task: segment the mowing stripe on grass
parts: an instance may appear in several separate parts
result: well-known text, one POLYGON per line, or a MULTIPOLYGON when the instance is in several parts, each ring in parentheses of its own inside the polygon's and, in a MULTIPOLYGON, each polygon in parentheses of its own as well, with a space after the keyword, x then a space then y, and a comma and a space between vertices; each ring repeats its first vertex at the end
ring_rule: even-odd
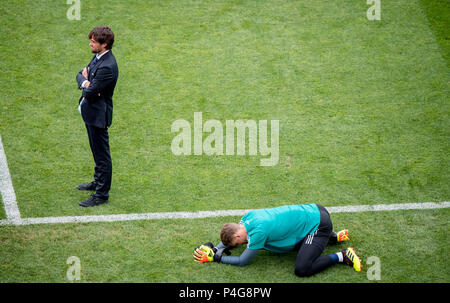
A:
MULTIPOLYGON (((26 225, 37 224, 60 223, 78 223, 101 222, 129 221, 136 220, 148 220, 171 219, 192 219, 216 217, 235 216, 241 216, 252 209, 241 210, 225 210, 209 211, 187 212, 167 212, 153 213, 131 214, 99 215, 77 216, 50 217, 30 218, 23 218, 21 221, 15 222, 8 220, 0 220, 0 225, 26 225)), ((326 207, 330 213, 361 212, 404 210, 419 210, 426 209, 449 208, 450 202, 433 202, 411 203, 390 204, 368 205, 344 206, 338 206, 326 207)))
POLYGON ((16 198, 9 171, 7 163, 6 156, 3 146, 1 135, 0 137, 0 189, 1 195, 3 202, 7 220, 13 224, 20 224, 21 218, 19 210, 17 205, 16 198))
MULTIPOLYGON (((36 224, 77 223, 106 222, 144 220, 175 219, 193 219, 214 217, 237 216, 241 216, 252 209, 224 210, 208 211, 186 212, 161 212, 153 213, 131 214, 98 215, 76 216, 47 217, 29 218, 21 218, 14 191, 1 138, 0 135, 0 190, 7 218, 6 220, 0 220, 0 226, 5 225, 29 225, 36 224)), ((400 210, 450 208, 450 202, 445 201, 443 202, 402 203, 396 204, 362 205, 350 206, 336 206, 326 207, 330 213, 355 212, 385 211, 400 210)))

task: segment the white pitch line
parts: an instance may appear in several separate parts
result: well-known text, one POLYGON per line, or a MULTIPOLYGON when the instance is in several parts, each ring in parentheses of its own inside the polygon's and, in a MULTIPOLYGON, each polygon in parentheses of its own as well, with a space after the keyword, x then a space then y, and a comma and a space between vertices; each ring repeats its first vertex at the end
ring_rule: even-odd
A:
POLYGON ((425 209, 446 208, 450 208, 450 202, 445 201, 443 202, 432 202, 410 203, 389 204, 369 205, 345 206, 340 206, 326 207, 330 213, 353 212, 381 211, 404 210, 425 209))
POLYGON ((16 225, 21 223, 21 218, 20 214, 16 200, 16 197, 12 183, 7 163, 6 156, 3 146, 2 141, 0 135, 0 190, 7 218, 8 221, 16 225))
MULTIPOLYGON (((242 209, 240 210, 225 210, 209 211, 187 212, 168 212, 152 213, 130 214, 102 215, 74 216, 51 217, 29 218, 24 218, 18 222, 13 222, 9 220, 0 220, 0 225, 22 225, 58 223, 78 223, 101 222, 131 221, 136 220, 149 220, 172 219, 192 219, 216 217, 237 216, 242 216, 252 209, 242 209)), ((396 204, 362 205, 336 206, 326 207, 330 213, 363 212, 383 211, 404 210, 418 210, 429 209, 450 208, 450 202, 446 201, 442 202, 402 203, 396 204)))

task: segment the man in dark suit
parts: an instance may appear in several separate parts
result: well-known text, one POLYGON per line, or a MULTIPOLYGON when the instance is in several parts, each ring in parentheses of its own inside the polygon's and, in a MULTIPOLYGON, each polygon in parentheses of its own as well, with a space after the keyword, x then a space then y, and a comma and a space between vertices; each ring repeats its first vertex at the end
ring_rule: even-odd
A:
POLYGON ((112 165, 109 144, 108 128, 112 122, 112 117, 113 107, 112 98, 114 90, 118 77, 118 67, 114 56, 111 50, 114 42, 114 35, 110 28, 105 26, 97 26, 89 34, 91 51, 95 54, 90 63, 82 70, 77 75, 76 79, 79 87, 82 91, 82 95, 79 102, 79 110, 85 123, 88 135, 90 146, 95 163, 94 176, 94 181, 87 184, 81 184, 76 187, 80 190, 91 190, 96 192, 90 198, 79 203, 80 206, 87 207, 94 206, 108 202, 112 176, 112 165))

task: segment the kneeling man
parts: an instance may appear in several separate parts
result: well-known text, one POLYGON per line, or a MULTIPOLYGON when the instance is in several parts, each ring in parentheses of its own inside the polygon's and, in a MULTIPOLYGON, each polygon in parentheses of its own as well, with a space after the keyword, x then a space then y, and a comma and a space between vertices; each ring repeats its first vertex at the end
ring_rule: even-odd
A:
POLYGON ((221 242, 215 247, 209 242, 199 246, 195 250, 194 255, 195 261, 203 263, 213 261, 232 265, 245 266, 256 256, 259 250, 263 249, 279 253, 285 253, 293 250, 298 251, 295 267, 295 274, 300 277, 311 276, 337 263, 346 264, 361 272, 362 265, 360 259, 356 254, 353 248, 349 247, 333 254, 320 256, 328 243, 338 243, 349 240, 348 230, 343 230, 337 233, 333 232, 333 227, 329 213, 323 206, 316 204, 306 204, 304 205, 289 205, 273 208, 253 210, 244 215, 238 224, 234 223, 226 223, 220 232, 221 242), (229 253, 229 249, 243 244, 247 244, 246 248, 240 256, 221 256, 229 253))

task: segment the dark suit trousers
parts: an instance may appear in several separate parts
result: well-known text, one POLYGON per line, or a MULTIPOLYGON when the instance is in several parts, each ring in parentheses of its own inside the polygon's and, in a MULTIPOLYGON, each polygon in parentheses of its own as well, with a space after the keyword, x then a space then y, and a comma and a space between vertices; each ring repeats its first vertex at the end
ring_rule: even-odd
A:
POLYGON ((109 191, 111 186, 112 174, 112 165, 109 144, 109 137, 107 128, 100 128, 90 125, 86 124, 87 131, 89 139, 90 146, 94 159, 95 163, 94 176, 94 180, 97 184, 96 188, 96 192, 94 196, 104 199, 108 199, 109 195, 109 191))

